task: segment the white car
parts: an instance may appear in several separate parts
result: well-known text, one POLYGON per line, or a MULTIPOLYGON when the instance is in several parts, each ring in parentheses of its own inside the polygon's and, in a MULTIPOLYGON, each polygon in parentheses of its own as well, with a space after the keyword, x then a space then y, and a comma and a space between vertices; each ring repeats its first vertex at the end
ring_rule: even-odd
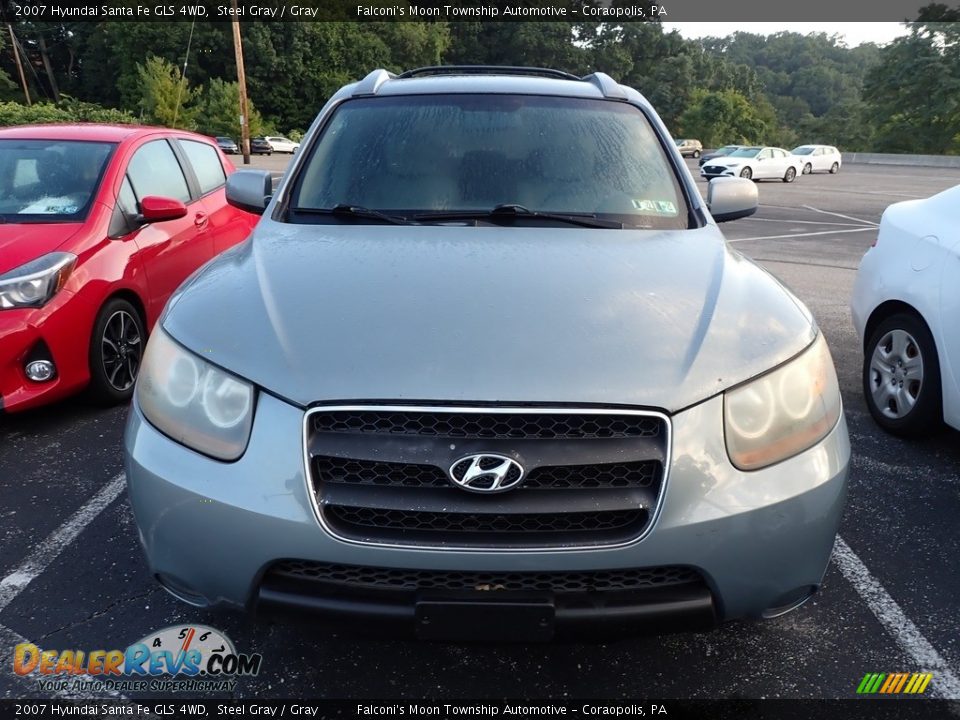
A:
POLYGON ((802 163, 802 174, 809 174, 820 171, 836 174, 842 166, 842 155, 836 147, 823 145, 801 145, 791 151, 802 163))
POLYGON ((953 428, 960 429, 960 185, 926 199, 906 201, 889 206, 882 216, 877 242, 864 255, 856 278, 851 306, 854 325, 864 345, 863 388, 868 408, 880 427, 897 435, 916 436, 936 429, 944 421, 953 428))
POLYGON ((754 146, 746 146, 727 155, 715 158, 705 163, 701 169, 701 176, 709 180, 716 177, 741 177, 751 179, 779 179, 787 183, 793 182, 801 170, 801 161, 782 148, 754 146))
POLYGON ((265 139, 270 145, 274 152, 281 152, 294 153, 299 149, 299 144, 282 136, 266 136, 265 139))

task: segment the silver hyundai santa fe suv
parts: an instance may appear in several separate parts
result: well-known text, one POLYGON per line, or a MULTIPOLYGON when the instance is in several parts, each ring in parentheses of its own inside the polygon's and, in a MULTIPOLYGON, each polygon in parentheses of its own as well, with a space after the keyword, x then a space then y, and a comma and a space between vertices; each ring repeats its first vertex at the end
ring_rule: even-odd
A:
POLYGON ((738 177, 711 181, 705 203, 662 122, 643 96, 599 73, 583 77, 529 68, 440 67, 393 74, 379 70, 337 92, 320 112, 275 194, 268 173, 242 170, 228 179, 231 204, 263 215, 251 238, 200 269, 174 295, 148 343, 124 440, 129 492, 151 572, 170 593, 195 606, 236 606, 260 613, 306 612, 313 617, 430 639, 541 640, 587 632, 592 636, 709 628, 729 619, 774 616, 801 605, 821 585, 845 498, 849 444, 834 367, 823 337, 806 307, 771 276, 728 246, 716 224, 757 210, 756 186, 738 177))

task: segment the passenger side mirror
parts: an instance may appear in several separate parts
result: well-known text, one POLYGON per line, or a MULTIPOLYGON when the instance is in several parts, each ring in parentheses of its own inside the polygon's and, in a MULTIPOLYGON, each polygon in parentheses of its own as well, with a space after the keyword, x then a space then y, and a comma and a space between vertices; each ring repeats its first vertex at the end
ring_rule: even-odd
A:
POLYGON ((272 196, 273 190, 273 181, 272 176, 269 172, 261 170, 239 170, 228 177, 225 191, 227 204, 250 213, 262 215, 272 196))
POLYGON ((187 209, 184 203, 173 198, 157 196, 145 196, 140 202, 140 220, 144 223, 153 223, 167 221, 181 218, 187 215, 187 209))
POLYGON ((707 204, 711 214, 717 223, 730 221, 753 215, 758 210, 758 191, 755 183, 751 180, 744 178, 721 177, 712 179, 708 185, 707 204))

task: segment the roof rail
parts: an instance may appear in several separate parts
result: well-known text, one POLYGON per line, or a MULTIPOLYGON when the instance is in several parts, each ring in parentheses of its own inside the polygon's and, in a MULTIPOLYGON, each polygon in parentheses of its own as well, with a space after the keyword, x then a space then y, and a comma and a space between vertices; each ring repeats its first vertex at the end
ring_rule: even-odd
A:
POLYGON ((596 72, 581 78, 584 81, 589 82, 595 86, 601 91, 605 98, 614 99, 626 100, 627 96, 623 88, 607 74, 600 72, 596 72))
POLYGON ((396 78, 396 75, 383 69, 378 69, 369 73, 367 76, 357 83, 353 93, 353 97, 362 96, 369 96, 376 95, 381 85, 387 81, 396 78))
POLYGON ((470 74, 513 75, 536 76, 579 81, 579 77, 563 71, 545 68, 514 66, 461 65, 445 65, 441 66, 430 66, 413 69, 404 72, 397 76, 400 79, 432 75, 470 74))

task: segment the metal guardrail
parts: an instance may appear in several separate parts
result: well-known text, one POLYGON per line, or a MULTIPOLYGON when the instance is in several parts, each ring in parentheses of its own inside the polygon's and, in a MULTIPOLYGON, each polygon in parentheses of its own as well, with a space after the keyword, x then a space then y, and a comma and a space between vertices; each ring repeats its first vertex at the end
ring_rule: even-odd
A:
POLYGON ((843 162, 847 164, 869 164, 955 168, 960 168, 960 156, 926 155, 899 154, 861 153, 842 153, 843 162))

